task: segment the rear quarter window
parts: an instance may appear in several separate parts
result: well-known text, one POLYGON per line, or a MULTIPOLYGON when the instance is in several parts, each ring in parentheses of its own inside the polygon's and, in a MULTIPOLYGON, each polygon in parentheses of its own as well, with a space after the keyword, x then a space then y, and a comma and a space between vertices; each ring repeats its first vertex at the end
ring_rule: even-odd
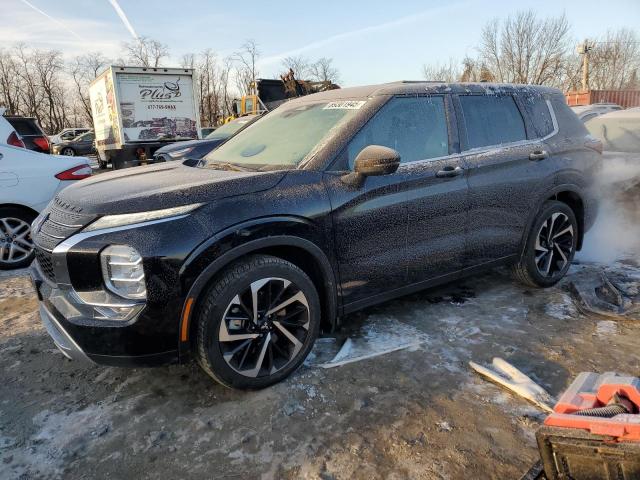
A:
POLYGON ((524 120, 512 96, 508 95, 465 95, 459 97, 462 108, 463 120, 466 132, 468 149, 519 141, 527 139, 524 120))
POLYGON ((553 132, 554 128, 552 117, 546 99, 541 95, 530 95, 525 99, 528 111, 528 112, 538 137, 545 137, 553 132))

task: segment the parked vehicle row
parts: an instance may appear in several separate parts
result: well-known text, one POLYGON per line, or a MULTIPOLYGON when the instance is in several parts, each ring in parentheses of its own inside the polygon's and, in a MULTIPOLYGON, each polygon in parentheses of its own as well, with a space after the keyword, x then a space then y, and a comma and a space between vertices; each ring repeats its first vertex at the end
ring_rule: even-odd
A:
POLYGON ((161 162, 190 159, 196 160, 200 159, 240 130, 259 118, 259 115, 247 115, 228 122, 210 133, 205 139, 176 142, 162 147, 155 152, 154 157, 154 162, 161 162))
POLYGON ((591 119, 596 117, 610 112, 622 110, 622 107, 616 104, 610 103, 595 103, 595 104, 580 106, 575 106, 571 107, 571 108, 581 121, 584 123, 591 119))
POLYGON ((79 127, 74 128, 66 128, 62 130, 58 133, 49 137, 50 143, 53 145, 58 144, 64 142, 70 141, 79 136, 90 131, 91 129, 87 127, 79 127))
POLYGON ((31 270, 40 301, 42 319, 57 345, 68 357, 112 365, 155 365, 196 359, 206 372, 225 385, 238 388, 262 388, 285 378, 303 362, 321 329, 332 329, 347 312, 500 265, 511 265, 517 278, 534 288, 551 286, 563 278, 595 217, 596 202, 589 192, 600 163, 602 144, 593 138, 566 104, 563 94, 556 89, 529 86, 403 82, 330 91, 291 100, 232 136, 191 168, 178 161, 146 167, 135 172, 111 172, 64 189, 33 224, 37 259, 31 270))
POLYGON ((51 153, 59 155, 69 156, 86 155, 95 154, 95 147, 94 143, 95 137, 93 131, 88 131, 80 135, 69 140, 54 144, 51 149, 51 153))
POLYGON ((0 269, 10 269, 28 266, 34 258, 33 242, 31 232, 31 223, 57 193, 70 184, 91 175, 91 169, 86 158, 67 159, 36 152, 10 142, 15 136, 15 131, 6 118, 0 115, 0 269))

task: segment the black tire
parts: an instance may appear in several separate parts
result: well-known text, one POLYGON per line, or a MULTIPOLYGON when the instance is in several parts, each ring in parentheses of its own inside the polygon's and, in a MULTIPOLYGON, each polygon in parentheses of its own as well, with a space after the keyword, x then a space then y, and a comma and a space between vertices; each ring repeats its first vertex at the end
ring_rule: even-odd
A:
POLYGON ((76 153, 74 149, 70 147, 64 147, 60 152, 61 155, 66 156, 76 156, 76 153))
POLYGON ((283 380, 300 366, 311 350, 318 335, 321 315, 318 294, 310 278, 297 266, 281 258, 265 255, 252 255, 227 267, 214 281, 202 298, 197 314, 196 355, 199 364, 213 379, 230 388, 247 389, 262 389, 283 380), (285 307, 267 315, 272 307, 281 305, 291 298, 301 298, 290 303, 285 307), (266 280, 267 284, 256 288, 255 297, 251 288, 266 280), (253 298, 257 299, 257 308, 253 308, 253 298), (242 340, 233 340, 233 336, 243 336, 242 340), (249 362, 247 368, 243 368, 245 360, 249 362))
MULTIPOLYGON (((29 243, 32 243, 31 237, 30 226, 37 215, 33 212, 13 207, 0 207, 0 270, 6 270, 26 267, 32 263, 35 254, 32 245, 29 254, 24 254, 21 252, 14 251, 13 255, 21 254, 20 256, 11 261, 11 251, 9 245, 26 232, 28 232, 27 237, 29 243), (17 229, 21 222, 23 223, 22 227, 13 234, 8 229, 17 229)), ((23 248, 27 247, 21 240, 16 244, 23 248)))
POLYGON ((544 288, 552 286, 562 279, 567 272, 575 255, 579 233, 577 220, 572 209, 564 203, 553 200, 544 203, 529 233, 523 254, 519 262, 512 269, 515 278, 527 286, 544 288))
POLYGON ((108 165, 107 162, 102 160, 98 159, 98 166, 100 170, 102 170, 106 169, 108 165))

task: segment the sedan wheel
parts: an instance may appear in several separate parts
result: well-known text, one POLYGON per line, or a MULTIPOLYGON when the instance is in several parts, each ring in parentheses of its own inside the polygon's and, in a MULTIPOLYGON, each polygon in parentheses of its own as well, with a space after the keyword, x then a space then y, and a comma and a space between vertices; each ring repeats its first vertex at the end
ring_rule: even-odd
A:
POLYGON ((0 268, 6 269, 22 267, 27 265, 32 260, 34 246, 31 237, 31 232, 30 223, 24 219, 13 217, 0 217, 0 268))
POLYGON ((197 334, 198 360, 203 369, 219 382, 229 387, 254 389, 266 387, 283 379, 295 370, 305 359, 312 347, 319 330, 320 316, 319 300, 314 284, 304 272, 295 265, 280 258, 264 255, 256 255, 232 265, 220 276, 205 295, 197 319, 197 334))
POLYGON ((68 147, 67 147, 62 150, 61 154, 65 156, 75 156, 75 152, 72 148, 68 147))

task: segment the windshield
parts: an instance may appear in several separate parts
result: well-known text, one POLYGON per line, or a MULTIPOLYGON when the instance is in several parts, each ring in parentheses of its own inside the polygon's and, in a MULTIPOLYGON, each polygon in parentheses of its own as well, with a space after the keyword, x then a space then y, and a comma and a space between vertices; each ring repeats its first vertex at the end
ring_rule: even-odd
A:
POLYGON ((74 138, 73 141, 81 141, 88 140, 86 141, 92 140, 94 139, 94 135, 93 132, 87 132, 82 134, 81 134, 74 138))
POLYGON ((208 168, 218 168, 219 164, 233 165, 250 169, 263 170, 286 169, 294 168, 313 152, 316 146, 331 135, 344 123, 354 116, 366 101, 352 101, 330 102, 285 104, 267 115, 258 122, 250 126, 207 155, 203 167, 208 168))
POLYGON ((254 120, 254 116, 250 118, 243 118, 234 120, 217 128, 205 137, 207 139, 222 140, 226 139, 230 137, 243 127, 254 120))

